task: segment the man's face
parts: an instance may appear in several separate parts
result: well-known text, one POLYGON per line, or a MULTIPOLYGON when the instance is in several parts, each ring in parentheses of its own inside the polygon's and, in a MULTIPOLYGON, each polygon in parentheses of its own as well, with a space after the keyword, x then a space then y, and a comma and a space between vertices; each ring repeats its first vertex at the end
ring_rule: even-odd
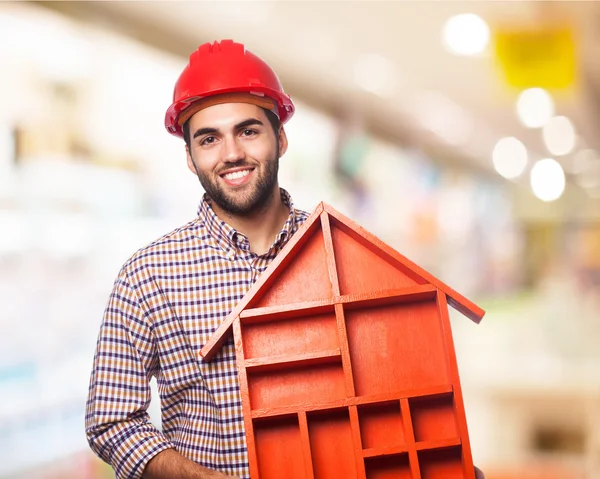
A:
POLYGON ((282 127, 276 135, 263 109, 255 105, 243 103, 228 103, 209 107, 199 111, 189 120, 190 144, 187 154, 188 166, 193 173, 198 175, 201 184, 217 208, 224 212, 238 216, 243 216, 259 211, 269 203, 274 194, 278 194, 278 171, 279 157, 284 154, 287 148, 287 139, 282 127))

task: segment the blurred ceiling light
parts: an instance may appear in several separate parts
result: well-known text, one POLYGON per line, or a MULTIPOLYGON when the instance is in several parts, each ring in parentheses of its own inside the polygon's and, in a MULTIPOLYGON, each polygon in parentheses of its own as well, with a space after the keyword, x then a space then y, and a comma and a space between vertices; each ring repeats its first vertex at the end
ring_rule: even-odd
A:
POLYGON ((577 152, 574 157, 571 171, 574 176, 575 183, 582 188, 591 190, 600 186, 600 157, 596 151, 591 149, 585 149, 577 152))
POLYGON ((565 187, 565 177, 564 172, 560 164, 554 159, 547 158, 536 162, 531 171, 530 182, 532 190, 536 197, 541 200, 547 202, 553 201, 559 198, 563 194, 565 187))
POLYGON ((546 124, 554 114, 554 103, 549 93, 545 90, 541 88, 530 88, 521 93, 517 101, 517 113, 520 120, 527 128, 540 128, 546 124))
POLYGON ((414 110, 422 126, 438 135, 441 139, 450 144, 457 146, 466 144, 472 136, 474 129, 473 120, 463 108, 448 97, 439 91, 427 91, 417 97, 417 100, 414 105, 414 110))
POLYGON ((596 163, 600 162, 600 157, 597 151, 587 148, 589 149, 583 149, 578 151, 574 154, 572 164, 569 172, 575 175, 581 174, 587 171, 596 163))
POLYGON ((457 55, 466 56, 474 55, 484 51, 489 41, 490 35, 490 31, 486 22, 476 14, 467 13, 453 16, 447 20, 443 28, 442 40, 445 47, 452 53, 457 55))
POLYGON ((356 59, 354 65, 354 80, 358 86, 367 91, 382 97, 388 97, 393 96, 398 82, 398 75, 395 65, 386 58, 379 54, 365 54, 356 59))
POLYGON ((543 136, 544 142, 549 152, 554 155, 559 156, 565 155, 571 152, 575 148, 576 138, 575 129, 571 121, 566 116, 555 116, 546 123, 543 128, 543 136))
POLYGON ((528 158, 527 150, 523 143, 516 138, 512 137, 507 137, 498 141, 494 148, 492 156, 494 167, 499 174, 505 178, 512 179, 519 177, 523 172, 527 164, 528 158))

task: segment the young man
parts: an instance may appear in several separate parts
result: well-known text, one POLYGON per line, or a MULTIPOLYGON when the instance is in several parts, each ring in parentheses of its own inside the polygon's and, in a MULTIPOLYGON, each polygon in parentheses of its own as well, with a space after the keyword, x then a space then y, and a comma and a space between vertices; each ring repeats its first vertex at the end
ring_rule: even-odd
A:
POLYGON ((185 139, 188 167, 199 179, 205 191, 196 219, 135 253, 119 272, 103 319, 91 377, 86 417, 86 432, 91 448, 114 468, 118 479, 190 479, 238 477, 250 478, 233 342, 229 341, 208 364, 199 358, 200 349, 308 216, 294 207, 289 194, 278 186, 278 163, 288 146, 283 124, 293 115, 294 107, 271 68, 239 44, 226 41, 202 45, 191 57, 175 86, 174 99, 164 121, 169 132, 185 139), (150 401, 149 379, 156 376, 161 399, 162 433, 151 424, 146 411, 150 401))

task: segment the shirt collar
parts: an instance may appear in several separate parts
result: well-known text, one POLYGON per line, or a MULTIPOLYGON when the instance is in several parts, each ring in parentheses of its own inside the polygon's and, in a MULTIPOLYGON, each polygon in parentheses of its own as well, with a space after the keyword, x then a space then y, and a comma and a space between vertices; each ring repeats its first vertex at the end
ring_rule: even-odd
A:
MULTIPOLYGON (((218 217, 212 208, 209 196, 205 193, 198 208, 198 215, 199 219, 204 225, 207 231, 210 235, 225 252, 229 252, 233 248, 234 250, 242 247, 245 241, 247 245, 247 240, 244 235, 238 232, 232 227, 218 217)), ((281 199, 285 205, 289 207, 289 215, 273 244, 271 250, 275 249, 278 251, 284 246, 297 228, 297 224, 296 212, 292 199, 288 192, 282 188, 280 188, 281 199)))

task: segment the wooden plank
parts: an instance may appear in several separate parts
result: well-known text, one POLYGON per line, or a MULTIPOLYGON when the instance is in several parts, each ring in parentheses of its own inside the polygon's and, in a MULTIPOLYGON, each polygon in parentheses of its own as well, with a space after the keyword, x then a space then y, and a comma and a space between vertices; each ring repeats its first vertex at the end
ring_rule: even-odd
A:
POLYGON ((333 296, 340 296, 340 290, 333 243, 330 223, 328 214, 324 211, 321 216, 322 232, 323 232, 329 275, 332 287, 333 296))
POLYGON ((344 316, 343 307, 341 304, 335 304, 335 311, 340 349, 341 353, 342 365, 344 373, 346 392, 346 396, 350 398, 355 396, 355 388, 350 354, 347 334, 347 330, 344 316))
POLYGON ((240 317, 243 324, 250 324, 277 320, 282 319, 287 319, 312 314, 322 314, 331 311, 335 299, 331 299, 311 301, 275 306, 248 309, 241 312, 240 317))
POLYGON ((451 438, 449 439, 438 440, 432 441, 422 441, 416 443, 416 450, 419 451, 424 450, 439 449, 451 447, 460 446, 461 444, 461 438, 451 438))
POLYGON ((408 452, 411 471, 412 475, 412 479, 421 479, 419 462, 414 437, 414 433, 411 414, 408 399, 403 397, 400 401, 401 411, 405 433, 406 447, 408 452))
POLYGON ((422 397, 434 397, 452 392, 452 386, 448 385, 431 387, 406 391, 396 394, 383 394, 358 397, 351 397, 336 401, 314 402, 300 406, 283 407, 253 410, 251 414, 253 418, 262 418, 282 416, 298 413, 300 411, 310 412, 311 411, 319 411, 353 406, 383 403, 399 400, 403 398, 422 397))
POLYGON ((465 472, 465 479, 476 479, 475 474, 470 443, 466 416, 456 357, 447 302, 447 295, 441 291, 437 298, 438 309, 442 325, 448 362, 449 375, 453 384, 454 392, 454 404, 458 431, 462 445, 462 451, 463 465, 465 472))
POLYGON ((352 404, 360 405, 397 400, 406 398, 444 395, 452 391, 452 385, 441 385, 439 386, 429 387, 406 390, 395 393, 368 395, 351 398, 352 404))
POLYGON ((255 371, 262 371, 296 367, 301 366, 308 366, 318 364, 325 364, 339 361, 341 357, 340 349, 334 349, 332 350, 318 351, 294 355, 284 355, 261 358, 246 359, 244 365, 248 373, 255 371))
POLYGON ((434 298, 437 292, 437 287, 430 285, 418 285, 418 286, 365 293, 344 295, 339 297, 334 298, 335 303, 344 303, 346 308, 359 308, 393 304, 422 301, 434 298))
POLYGON ((349 415, 353 438, 355 463, 356 462, 357 479, 366 479, 366 473, 362 450, 362 442, 360 429, 360 425, 357 408, 356 406, 349 406, 349 415))
POLYGON ((236 354, 236 358, 241 399, 246 437, 248 455, 250 467, 250 473, 252 477, 259 477, 258 464, 258 458, 255 440, 251 407, 246 371, 244 365, 244 355, 243 340, 238 318, 233 324, 234 337, 236 354))
POLYGON ((364 459, 365 458, 381 457, 386 456, 407 453, 408 449, 406 445, 400 446, 386 446, 366 449, 362 451, 364 459))
POLYGON ((314 474, 312 457, 311 450, 310 439, 306 414, 306 412, 302 411, 298 413, 300 433, 302 446, 302 452, 304 461, 305 475, 305 479, 314 479, 314 474))

